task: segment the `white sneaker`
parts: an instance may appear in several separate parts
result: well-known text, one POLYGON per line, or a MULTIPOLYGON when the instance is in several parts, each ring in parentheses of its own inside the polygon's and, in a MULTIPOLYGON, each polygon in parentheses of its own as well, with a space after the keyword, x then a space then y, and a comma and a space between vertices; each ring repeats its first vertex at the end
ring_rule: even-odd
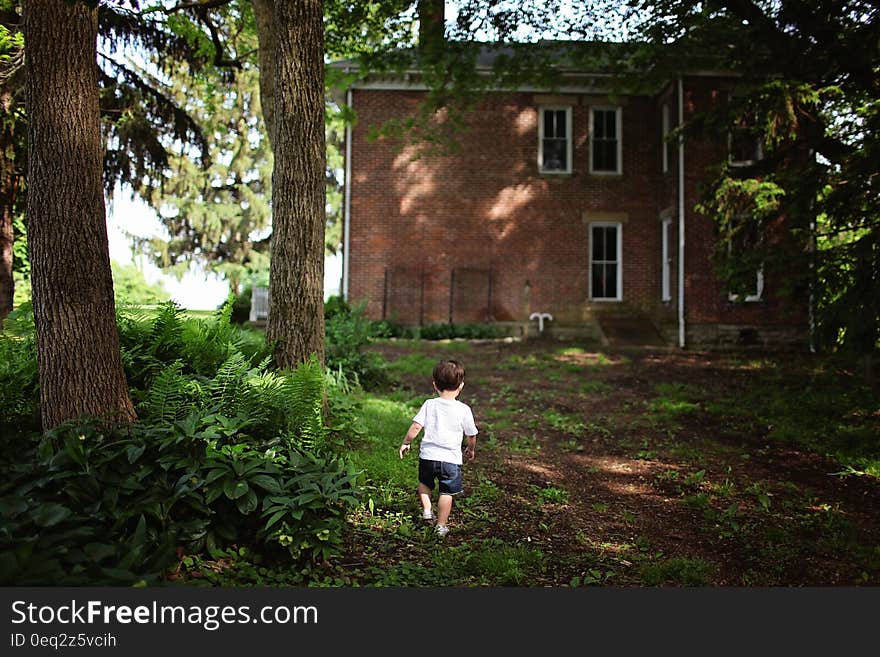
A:
POLYGON ((438 524, 435 528, 435 531, 438 536, 443 537, 448 534, 449 528, 445 525, 438 524))
POLYGON ((432 522, 437 519, 432 509, 427 511, 423 511, 422 515, 422 519, 427 522, 432 522))

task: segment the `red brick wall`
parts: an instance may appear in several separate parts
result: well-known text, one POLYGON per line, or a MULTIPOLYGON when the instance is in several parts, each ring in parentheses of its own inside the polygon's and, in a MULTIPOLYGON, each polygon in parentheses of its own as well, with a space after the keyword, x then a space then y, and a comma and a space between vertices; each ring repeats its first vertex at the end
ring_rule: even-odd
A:
MULTIPOLYGON (((377 319, 394 307, 397 318, 408 323, 449 321, 452 269, 472 268, 492 270, 491 320, 526 320, 531 311, 551 312, 558 321, 582 321, 602 312, 639 312, 649 314, 659 323, 675 323, 677 291, 677 148, 672 148, 668 174, 661 173, 661 102, 669 102, 674 126, 678 112, 674 84, 655 97, 629 97, 622 100, 623 134, 622 176, 589 174, 589 111, 591 103, 609 105, 608 101, 576 93, 565 97, 572 107, 573 139, 573 172, 569 175, 538 174, 538 97, 531 93, 497 94, 470 115, 470 129, 461 135, 459 152, 453 156, 411 157, 416 149, 386 138, 368 140, 369 128, 414 114, 422 94, 411 91, 355 89, 352 95, 357 121, 353 131, 351 196, 349 298, 354 302, 366 300, 369 315, 377 319), (590 302, 588 285, 590 218, 623 217, 623 302, 590 302), (660 213, 672 211, 672 303, 661 303, 660 213), (396 303, 385 294, 386 275, 392 281, 414 281, 396 303), (415 293, 423 276, 425 283, 423 296, 415 293), (400 309, 416 302, 419 307, 406 312, 400 309)), ((718 145, 687 144, 685 149, 687 216, 687 275, 685 308, 689 321, 762 321, 768 305, 743 309, 728 308, 714 279, 707 256, 713 234, 711 222, 692 211, 703 167, 718 157, 718 145)), ((470 273, 471 296, 453 318, 455 322, 482 320, 487 299, 478 274, 470 273)), ((712 84, 707 80, 687 91, 686 110, 710 99, 712 84)), ((457 285, 456 309, 463 302, 457 285)))
MULTIPOLYGON (((727 291, 714 275, 710 255, 716 242, 716 232, 712 218, 698 213, 693 207, 699 196, 700 184, 717 164, 727 156, 727 144, 703 140, 689 139, 685 144, 686 254, 685 306, 687 323, 695 325, 716 324, 740 326, 763 326, 768 327, 805 326, 807 319, 807 299, 793 302, 779 295, 779 272, 764 271, 763 298, 757 302, 735 303, 728 298, 727 291)), ((694 113, 717 103, 726 94, 729 83, 722 79, 698 78, 689 80, 685 87, 685 106, 686 120, 694 113)))

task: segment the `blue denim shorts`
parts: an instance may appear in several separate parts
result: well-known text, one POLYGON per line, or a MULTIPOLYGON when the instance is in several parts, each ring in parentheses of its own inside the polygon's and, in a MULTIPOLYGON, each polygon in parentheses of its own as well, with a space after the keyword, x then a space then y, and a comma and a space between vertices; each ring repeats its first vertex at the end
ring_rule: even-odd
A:
POLYGON ((462 492, 462 465, 439 461, 419 459, 419 473, 418 478, 421 483, 433 491, 435 480, 439 481, 439 493, 443 494, 456 495, 462 492))

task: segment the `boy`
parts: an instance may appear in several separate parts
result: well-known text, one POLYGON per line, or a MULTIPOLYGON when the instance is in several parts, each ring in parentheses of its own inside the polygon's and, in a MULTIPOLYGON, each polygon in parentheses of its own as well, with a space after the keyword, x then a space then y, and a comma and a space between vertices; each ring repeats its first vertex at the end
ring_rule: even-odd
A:
POLYGON ((422 505, 424 521, 435 520, 431 499, 435 478, 439 483, 439 492, 435 532, 442 537, 448 533, 448 520, 451 512, 453 496, 462 492, 462 436, 467 437, 467 445, 463 455, 469 460, 474 459, 477 430, 470 407, 456 399, 464 386, 465 369, 455 360, 442 360, 433 369, 433 387, 439 396, 425 401, 416 415, 399 449, 400 459, 410 450, 410 444, 424 427, 425 433, 421 441, 419 457, 418 495, 422 505))

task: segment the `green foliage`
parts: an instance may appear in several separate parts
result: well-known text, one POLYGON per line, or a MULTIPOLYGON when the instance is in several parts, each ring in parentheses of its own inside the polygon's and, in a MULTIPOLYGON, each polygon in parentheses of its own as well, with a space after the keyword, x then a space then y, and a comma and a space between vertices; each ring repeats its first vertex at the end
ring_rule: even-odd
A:
POLYGON ((214 375, 225 361, 238 352, 254 367, 269 355, 264 339, 258 334, 231 324, 232 303, 229 299, 211 318, 199 320, 188 319, 185 311, 175 302, 171 301, 161 305, 155 313, 119 309, 118 320, 124 365, 132 387, 141 391, 148 389, 154 378, 167 366, 179 361, 182 367, 181 373, 187 376, 194 375, 197 380, 214 375))
POLYGON ((111 267, 115 294, 117 303, 124 303, 145 305, 159 303, 168 300, 170 295, 161 283, 153 284, 149 283, 141 270, 132 263, 123 265, 111 260, 111 267))
POLYGON ((29 302, 16 307, 3 321, 3 329, 0 333, 0 433, 5 435, 10 439, 8 433, 12 428, 22 429, 35 428, 39 426, 37 365, 33 310, 29 302))
MULTIPOLYGON (((224 276, 235 291, 254 272, 266 268, 269 243, 271 184, 273 160, 260 105, 259 76, 254 55, 258 45, 249 7, 243 4, 244 11, 215 10, 211 18, 222 35, 221 57, 238 53, 241 57, 235 76, 209 66, 197 69, 182 62, 167 71, 166 95, 191 116, 205 137, 208 158, 197 157, 187 142, 169 147, 168 168, 175 175, 166 175, 161 186, 136 185, 137 192, 156 210, 169 236, 161 238, 129 237, 162 270, 181 273, 191 267, 200 266, 224 276)), ((213 58, 218 45, 212 42, 206 31, 182 14, 175 14, 167 25, 203 57, 213 58)), ((148 72, 134 65, 142 76, 148 72)))
POLYGON ((509 545, 498 539, 490 539, 482 543, 479 548, 470 553, 464 567, 485 582, 503 586, 522 586, 528 584, 534 571, 541 568, 544 555, 540 550, 523 544, 509 545))
POLYGON ((500 326, 493 324, 464 324, 442 323, 433 323, 421 327, 419 331, 419 338, 426 340, 442 340, 459 338, 464 339, 493 339, 505 336, 505 330, 500 326))
POLYGON ((325 306, 326 365, 328 369, 340 369, 354 382, 369 389, 387 381, 381 360, 376 354, 363 350, 373 336, 372 323, 366 319, 364 306, 350 307, 341 297, 335 296, 328 299, 325 306))
POLYGON ((4 529, 0 536, 0 580, 5 584, 76 584, 156 582, 173 562, 177 545, 189 552, 211 551, 243 540, 269 549, 280 544, 294 560, 325 559, 338 548, 344 510, 356 501, 355 473, 346 459, 301 452, 285 440, 252 445, 236 442, 238 434, 223 431, 229 426, 195 414, 173 425, 139 425, 107 427, 91 421, 63 424, 40 440, 32 440, 15 474, 0 486, 0 516, 4 529))
POLYGON ((290 371, 271 371, 265 343, 244 339, 242 330, 230 325, 230 303, 207 320, 191 320, 172 302, 151 313, 119 311, 123 357, 140 421, 130 425, 109 425, 88 419, 64 424, 42 437, 33 433, 18 435, 28 417, 36 417, 36 361, 33 346, 33 319, 28 308, 19 308, 7 320, 0 341, 0 383, 3 422, 15 422, 17 433, 2 431, 0 460, 7 474, 0 487, 0 583, 86 585, 158 582, 177 557, 176 551, 213 554, 234 544, 247 544, 274 558, 302 563, 327 559, 340 549, 345 512, 357 501, 356 473, 349 459, 339 455, 339 438, 347 429, 351 407, 333 400, 334 426, 325 426, 325 373, 315 358, 290 371))
POLYGON ((717 258, 722 279, 740 296, 754 286, 755 269, 761 267, 774 295, 793 302, 790 309, 811 307, 816 348, 843 349, 865 357, 869 377, 871 359, 880 349, 880 271, 877 253, 880 213, 874 181, 880 149, 880 117, 875 74, 880 61, 877 48, 864 46, 876 42, 877 9, 854 0, 821 4, 809 9, 796 3, 727 3, 712 12, 694 10, 694 5, 676 0, 659 0, 643 13, 634 33, 643 39, 656 62, 655 73, 667 76, 680 69, 680 61, 713 61, 712 66, 741 73, 730 101, 717 103, 713 110, 688 122, 684 132, 724 140, 736 123, 749 126, 752 137, 762 146, 763 155, 745 167, 718 167, 715 180, 703 190, 701 205, 707 216, 719 218, 722 246, 717 258), (723 244, 739 232, 748 236, 749 248, 727 251, 723 244), (804 61, 814 62, 808 69, 799 64, 804 61), (731 218, 740 225, 732 231, 731 218))
POLYGON ((645 584, 649 586, 676 585, 690 587, 707 586, 714 567, 704 560, 684 557, 675 557, 664 561, 645 565, 640 572, 645 584))
POLYGON ((569 500, 569 492, 564 489, 548 485, 541 487, 531 485, 532 492, 540 505, 549 504, 555 504, 566 505, 569 500))
POLYGON ((542 413, 543 419, 552 427, 562 432, 572 434, 575 436, 581 436, 586 429, 586 425, 579 416, 568 415, 552 409, 548 409, 542 413))
POLYGON ((29 302, 31 298, 31 289, 30 276, 31 268, 27 248, 27 236, 23 211, 14 217, 13 222, 13 277, 15 289, 13 302, 15 307, 29 302))

